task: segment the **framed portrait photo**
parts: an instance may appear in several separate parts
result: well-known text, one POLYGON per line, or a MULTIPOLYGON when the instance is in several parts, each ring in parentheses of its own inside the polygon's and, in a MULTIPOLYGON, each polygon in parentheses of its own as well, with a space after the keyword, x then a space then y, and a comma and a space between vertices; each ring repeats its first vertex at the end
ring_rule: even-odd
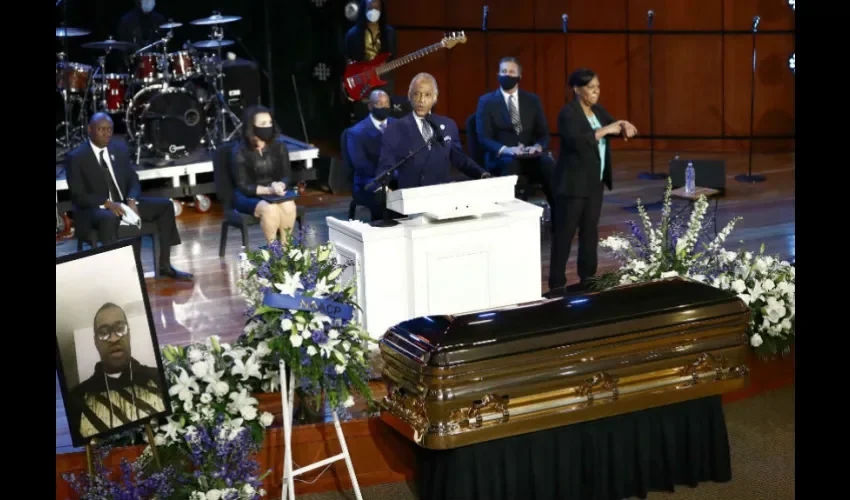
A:
POLYGON ((140 258, 141 238, 135 238, 56 258, 56 353, 57 373, 73 446, 83 446, 95 438, 104 438, 134 427, 138 427, 171 413, 167 385, 140 258))

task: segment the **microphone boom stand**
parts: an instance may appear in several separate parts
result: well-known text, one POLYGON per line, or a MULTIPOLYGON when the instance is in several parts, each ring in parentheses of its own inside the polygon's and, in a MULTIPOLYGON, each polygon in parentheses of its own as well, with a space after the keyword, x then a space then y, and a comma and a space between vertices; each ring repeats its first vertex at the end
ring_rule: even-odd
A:
POLYGON ((750 119, 749 154, 748 165, 748 173, 739 175, 735 177, 737 182, 752 183, 764 182, 767 178, 763 175, 758 174, 754 175, 752 172, 753 152, 754 132, 754 98, 756 74, 756 35, 760 18, 759 16, 755 16, 753 20, 752 37, 752 50, 753 54, 752 65, 751 96, 750 119))
POLYGON ((380 188, 383 192, 384 198, 383 220, 373 221, 368 225, 375 227, 392 227, 398 225, 398 221, 389 218, 389 210, 386 206, 387 201, 388 187, 392 174, 410 159, 426 147, 430 147, 434 141, 436 136, 432 135, 430 139, 409 154, 392 167, 383 173, 365 187, 364 190, 374 192, 376 185, 380 184, 380 188))
POLYGON ((649 99, 650 143, 650 171, 639 174, 639 179, 646 180, 659 180, 667 178, 667 174, 662 172, 655 173, 654 169, 654 110, 654 97, 653 74, 653 25, 654 13, 651 9, 647 15, 648 23, 649 61, 649 99))

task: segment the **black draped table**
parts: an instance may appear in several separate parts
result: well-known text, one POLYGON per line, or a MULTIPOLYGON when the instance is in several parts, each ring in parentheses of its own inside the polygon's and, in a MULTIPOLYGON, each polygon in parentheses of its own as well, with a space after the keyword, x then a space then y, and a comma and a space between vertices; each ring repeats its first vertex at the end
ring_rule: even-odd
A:
POLYGON ((649 491, 672 491, 676 485, 694 486, 705 481, 725 482, 731 480, 731 465, 727 429, 720 395, 670 405, 467 446, 451 450, 420 450, 418 481, 420 500, 621 500, 633 497, 645 498, 649 491))

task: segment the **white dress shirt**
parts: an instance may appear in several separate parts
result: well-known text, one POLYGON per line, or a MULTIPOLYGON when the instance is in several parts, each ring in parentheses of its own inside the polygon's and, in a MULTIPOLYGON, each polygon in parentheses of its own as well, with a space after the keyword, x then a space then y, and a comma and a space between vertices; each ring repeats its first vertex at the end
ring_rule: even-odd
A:
MULTIPOLYGON (((102 148, 98 147, 90 141, 90 145, 94 153, 99 165, 101 156, 101 151, 104 151, 105 153, 103 157, 114 183, 117 190, 123 201, 123 197, 124 198, 119 185, 115 176, 113 168, 110 154, 107 148, 102 148)), ((110 189, 109 194, 109 200, 115 202, 119 202, 122 200, 112 200, 111 191, 110 189)))
POLYGON ((370 117, 371 121, 376 128, 383 133, 387 125, 387 120, 386 118, 383 122, 378 120, 370 113, 369 117, 370 117))
MULTIPOLYGON (((507 109, 510 110, 509 99, 512 95, 514 98, 513 102, 518 114, 520 111, 518 95, 519 95, 518 85, 512 94, 507 92, 503 89, 500 88, 500 93, 501 91, 507 109)), ((502 152, 508 147, 503 145, 498 151, 497 156, 501 156, 502 152)))

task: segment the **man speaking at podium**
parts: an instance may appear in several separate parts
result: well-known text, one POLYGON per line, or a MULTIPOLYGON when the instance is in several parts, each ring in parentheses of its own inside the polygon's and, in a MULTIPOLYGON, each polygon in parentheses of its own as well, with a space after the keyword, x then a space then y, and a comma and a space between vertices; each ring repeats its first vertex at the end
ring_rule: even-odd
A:
POLYGON ((420 73, 413 78, 410 84, 408 95, 414 112, 388 124, 383 137, 382 150, 376 174, 379 178, 383 174, 406 159, 394 173, 398 189, 428 186, 451 182, 450 166, 454 166, 469 177, 475 179, 490 177, 488 173, 462 152, 457 125, 452 119, 430 113, 438 98, 438 87, 435 78, 427 73, 420 73))

